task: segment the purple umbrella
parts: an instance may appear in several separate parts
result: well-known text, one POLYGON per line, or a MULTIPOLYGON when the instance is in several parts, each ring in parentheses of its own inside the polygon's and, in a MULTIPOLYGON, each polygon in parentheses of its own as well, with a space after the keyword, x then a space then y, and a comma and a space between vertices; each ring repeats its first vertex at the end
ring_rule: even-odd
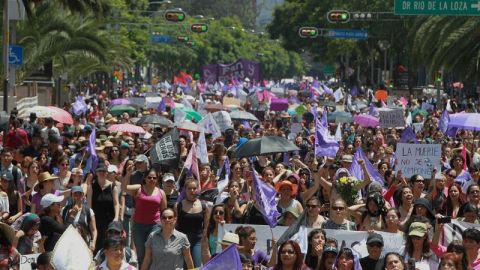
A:
POLYGON ((478 113, 458 113, 456 114, 452 114, 449 116, 450 120, 448 124, 448 128, 457 128, 469 130, 473 130, 477 131, 480 130, 480 114, 478 113))
POLYGON ((129 105, 130 103, 130 101, 128 99, 120 98, 118 99, 111 100, 110 105, 129 105))
POLYGON ((354 123, 356 123, 364 127, 375 127, 379 126, 379 119, 373 116, 365 114, 361 114, 359 115, 355 115, 353 119, 354 119, 354 123))

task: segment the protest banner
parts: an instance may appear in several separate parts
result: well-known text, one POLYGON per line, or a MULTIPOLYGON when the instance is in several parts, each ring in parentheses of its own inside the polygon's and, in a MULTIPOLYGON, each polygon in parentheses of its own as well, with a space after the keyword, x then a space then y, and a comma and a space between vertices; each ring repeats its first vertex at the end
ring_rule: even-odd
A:
POLYGON ((241 107, 241 103, 240 99, 235 98, 231 97, 224 97, 223 100, 222 104, 226 107, 235 108, 237 108, 241 107))
MULTIPOLYGON (((369 233, 365 231, 357 231, 335 230, 326 229, 325 231, 327 236, 336 239, 339 245, 345 240, 345 246, 353 248, 363 257, 368 256, 368 253, 366 245, 366 241, 369 233)), ((270 255, 272 246, 271 242, 272 234, 268 225, 248 225, 255 228, 257 240, 255 249, 263 251, 270 255)), ((383 236, 384 246, 382 253, 383 255, 391 251, 399 252, 402 255, 404 251, 405 241, 402 235, 375 231, 383 236)), ((289 228, 285 226, 277 226, 272 229, 274 239, 279 239, 282 234, 289 228)), ((226 231, 234 232, 238 226, 246 226, 243 224, 225 224, 224 226, 226 231)), ((308 233, 312 230, 310 227, 308 233)))
POLYGON ((226 129, 233 128, 233 126, 231 118, 228 112, 224 111, 220 111, 212 114, 212 115, 214 119, 221 131, 221 132, 225 132, 226 129))
POLYGON ((480 224, 477 224, 459 221, 455 219, 452 219, 452 222, 444 225, 444 231, 443 244, 444 246, 448 246, 453 240, 458 240, 462 241, 462 232, 467 229, 470 228, 474 228, 478 230, 480 230, 480 224))
POLYGON ((130 103, 130 104, 135 105, 141 108, 142 107, 144 107, 146 103, 146 98, 144 97, 129 97, 128 99, 130 103))
POLYGON ((404 127, 405 125, 405 120, 403 111, 404 110, 400 109, 380 108, 378 109, 379 113, 379 117, 380 127, 383 128, 389 128, 404 127))
POLYGON ((40 254, 41 253, 36 253, 38 254, 21 255, 20 258, 20 270, 31 270, 31 264, 36 262, 37 258, 40 254))
POLYGON ((396 153, 397 163, 395 167, 395 171, 402 171, 403 176, 407 177, 411 177, 413 175, 418 174, 425 178, 430 178, 434 168, 440 169, 441 164, 440 162, 442 153, 440 144, 416 144, 398 143, 397 146, 396 153))

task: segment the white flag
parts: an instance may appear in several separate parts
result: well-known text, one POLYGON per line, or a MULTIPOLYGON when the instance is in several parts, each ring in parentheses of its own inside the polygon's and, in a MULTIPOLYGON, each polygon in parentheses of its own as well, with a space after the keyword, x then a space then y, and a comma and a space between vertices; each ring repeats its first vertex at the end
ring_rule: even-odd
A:
POLYGON ((334 92, 335 103, 336 101, 336 103, 339 102, 342 98, 343 100, 344 96, 340 88, 338 89, 334 92))
POLYGON ((198 155, 197 156, 200 160, 202 164, 206 164, 209 163, 208 156, 207 145, 206 147, 205 133, 203 129, 200 133, 197 146, 197 151, 198 155))
POLYGON ((342 123, 338 123, 337 130, 336 128, 335 137, 334 135, 335 140, 339 142, 340 141, 342 140, 341 124, 342 123))
POLYGON ((174 123, 177 124, 181 123, 182 122, 186 119, 186 113, 180 109, 176 108, 178 109, 175 109, 174 119, 174 123))
POLYGON ((212 134, 212 137, 214 141, 217 138, 222 136, 220 129, 213 116, 211 113, 208 113, 199 123, 200 126, 208 133, 212 134))

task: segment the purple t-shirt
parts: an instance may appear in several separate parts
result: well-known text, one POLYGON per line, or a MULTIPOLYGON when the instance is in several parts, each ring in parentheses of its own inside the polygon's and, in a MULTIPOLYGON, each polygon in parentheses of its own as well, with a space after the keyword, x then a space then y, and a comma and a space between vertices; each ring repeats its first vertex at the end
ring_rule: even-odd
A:
MULTIPOLYGON (((36 192, 32 197, 31 203, 35 205, 35 208, 36 214, 40 214, 43 209, 43 208, 40 203, 43 196, 40 192, 36 192)), ((50 192, 53 194, 57 196, 60 196, 61 194, 61 192, 57 190, 53 191, 55 192, 50 192)))
POLYGON ((254 266, 255 265, 261 265, 266 266, 270 260, 270 257, 264 252, 259 250, 255 250, 255 251, 252 257, 254 266))

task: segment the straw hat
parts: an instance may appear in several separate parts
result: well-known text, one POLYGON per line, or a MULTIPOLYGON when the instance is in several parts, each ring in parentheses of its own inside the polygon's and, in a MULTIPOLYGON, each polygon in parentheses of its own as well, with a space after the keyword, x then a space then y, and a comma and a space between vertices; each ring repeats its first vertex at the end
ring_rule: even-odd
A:
POLYGON ((52 175, 48 172, 43 172, 39 174, 38 179, 38 183, 34 186, 34 190, 37 192, 38 192, 40 188, 39 189, 39 184, 47 181, 54 180, 58 179, 58 177, 54 175, 52 175))

